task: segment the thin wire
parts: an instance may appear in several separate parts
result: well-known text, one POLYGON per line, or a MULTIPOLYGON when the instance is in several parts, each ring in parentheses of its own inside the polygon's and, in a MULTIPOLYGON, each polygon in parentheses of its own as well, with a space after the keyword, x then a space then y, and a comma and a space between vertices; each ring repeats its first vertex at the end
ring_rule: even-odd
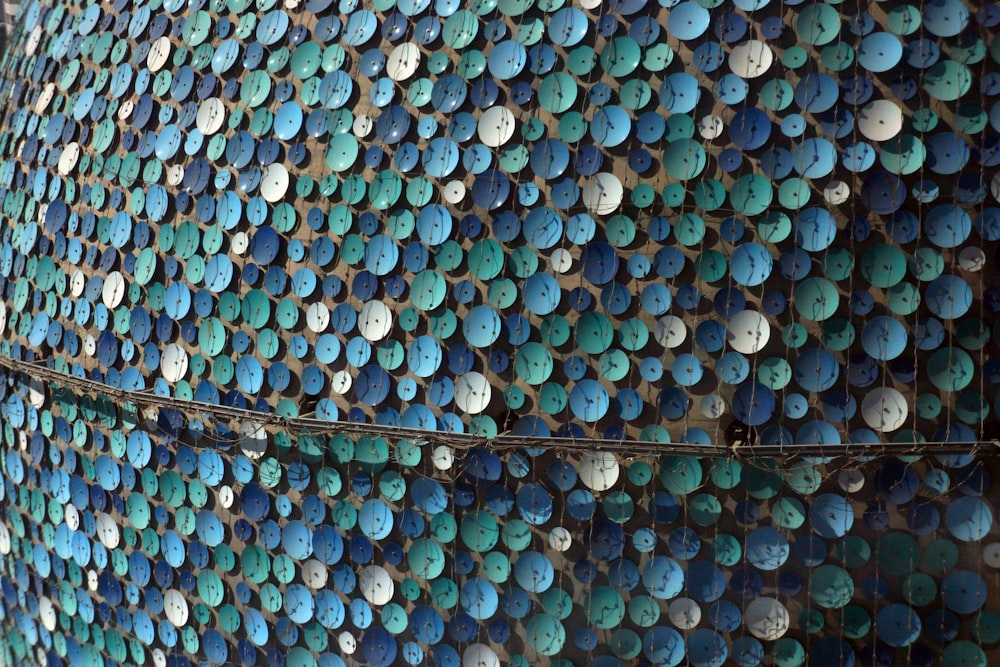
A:
MULTIPOLYGON (((161 408, 174 410, 191 418, 213 418, 223 421, 240 420, 271 433, 284 432, 298 436, 328 434, 351 434, 413 439, 427 443, 445 444, 460 452, 486 445, 494 452, 525 447, 571 451, 601 450, 634 455, 667 453, 702 457, 730 454, 737 457, 775 456, 780 458, 807 455, 830 457, 859 455, 874 456, 881 454, 972 454, 986 456, 1000 456, 1000 441, 981 439, 965 442, 926 441, 894 442, 860 447, 850 444, 805 443, 793 445, 770 445, 748 444, 736 448, 647 441, 622 441, 617 439, 502 435, 492 439, 473 435, 378 424, 364 424, 297 417, 287 417, 273 413, 160 396, 149 390, 129 391, 51 369, 38 362, 24 362, 0 355, 0 368, 52 382, 52 390, 73 389, 87 394, 94 393, 118 408, 133 405, 140 409, 161 408)), ((26 391, 29 383, 21 379, 21 391, 26 391)), ((235 445, 236 437, 221 440, 235 445)))

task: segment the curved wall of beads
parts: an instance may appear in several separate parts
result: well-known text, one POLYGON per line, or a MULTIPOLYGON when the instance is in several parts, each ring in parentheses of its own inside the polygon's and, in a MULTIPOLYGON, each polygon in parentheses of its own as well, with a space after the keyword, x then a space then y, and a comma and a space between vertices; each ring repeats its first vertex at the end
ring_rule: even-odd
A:
POLYGON ((4 660, 17 664, 251 664, 476 667, 671 665, 983 664, 1000 639, 1000 615, 986 599, 1000 565, 992 489, 1000 356, 995 328, 1000 142, 998 8, 948 0, 847 4, 792 1, 398 0, 172 0, 59 3, 25 2, 2 63, 0 145, 0 422, 3 426, 0 580, 4 660), (850 452, 852 459, 785 457, 793 447, 811 453, 850 452), (585 441, 618 444, 617 453, 582 450, 585 441))
POLYGON ((5 63, 0 268, 6 301, 0 319, 3 354, 122 389, 278 414, 460 433, 718 444, 729 427, 768 445, 978 440, 993 429, 999 363, 991 316, 1000 305, 1000 287, 990 287, 1000 220, 995 201, 998 148, 996 11, 951 0, 848 8, 830 4, 596 2, 411 0, 370 4, 316 0, 286 8, 267 1, 133 3, 121 0, 110 6, 27 3, 5 63))
POLYGON ((715 666, 986 665, 1000 639, 1000 615, 993 591, 1000 568, 1000 537, 994 524, 996 459, 962 455, 822 459, 601 453, 590 450, 497 450, 470 442, 438 445, 418 440, 268 427, 232 419, 202 420, 197 435, 188 430, 193 415, 171 407, 142 407, 65 386, 20 383, 25 402, 46 399, 56 417, 52 434, 40 429, 4 454, 0 533, 1 653, 9 664, 84 665, 201 665, 524 667, 531 665, 618 667, 629 664, 715 666), (84 439, 69 425, 78 414, 91 424, 84 439))

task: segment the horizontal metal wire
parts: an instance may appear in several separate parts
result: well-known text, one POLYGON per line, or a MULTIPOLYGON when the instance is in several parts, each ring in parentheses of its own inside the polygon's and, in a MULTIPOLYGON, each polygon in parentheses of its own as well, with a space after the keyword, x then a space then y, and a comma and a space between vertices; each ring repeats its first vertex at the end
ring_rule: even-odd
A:
POLYGON ((150 390, 134 391, 113 387, 101 382, 58 371, 46 365, 44 360, 27 362, 0 355, 0 367, 64 387, 108 397, 120 408, 130 404, 145 408, 159 407, 174 409, 190 417, 210 417, 227 421, 251 422, 272 431, 285 431, 300 436, 340 434, 378 436, 399 440, 403 439, 446 445, 458 449, 469 449, 482 446, 495 450, 530 448, 568 452, 580 452, 596 450, 615 452, 625 456, 674 455, 751 458, 756 457, 873 457, 881 455, 950 455, 969 454, 1000 456, 1000 440, 980 440, 964 442, 896 442, 873 444, 818 444, 764 445, 749 443, 731 446, 589 438, 565 438, 545 436, 526 436, 504 433, 492 438, 466 434, 384 425, 325 420, 307 417, 287 417, 271 413, 157 395, 150 390))

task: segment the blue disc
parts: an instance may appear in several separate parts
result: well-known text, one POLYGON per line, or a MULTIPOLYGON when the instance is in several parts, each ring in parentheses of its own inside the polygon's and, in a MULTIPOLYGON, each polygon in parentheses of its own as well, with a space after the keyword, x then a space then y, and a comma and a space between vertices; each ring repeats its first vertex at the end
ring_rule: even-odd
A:
POLYGON ((875 32, 864 37, 858 50, 858 61, 860 65, 870 72, 886 72, 898 65, 903 55, 903 44, 897 36, 887 32, 875 32))
POLYGON ((958 275, 950 274, 945 274, 932 281, 927 287, 924 300, 931 313, 944 320, 960 318, 968 312, 972 305, 973 299, 972 289, 966 281, 958 275))
POLYGON ((782 120, 781 127, 783 134, 789 137, 797 137, 802 135, 805 130, 806 124, 805 118, 799 114, 791 114, 782 120))
MULTIPOLYGON (((660 101, 665 110, 673 114, 687 114, 695 108, 700 99, 701 94, 698 81, 694 76, 686 73, 675 73, 669 75, 661 86, 659 93, 660 101)), ((685 6, 695 5, 695 2, 685 2, 685 6)))
POLYGON ((488 66, 491 74, 500 80, 511 80, 521 73, 528 61, 527 52, 521 44, 513 40, 507 40, 497 44, 490 53, 488 60, 488 66))
POLYGON ((532 171, 543 178, 548 179, 556 178, 562 175, 569 164, 570 154, 568 147, 561 141, 549 138, 536 143, 531 152, 529 161, 532 171))
POLYGON ((862 347, 868 355, 875 359, 884 361, 896 358, 905 350, 908 337, 906 329, 902 322, 891 316, 879 316, 868 321, 862 330, 861 339, 862 347))
POLYGON ((834 106, 839 96, 839 87, 836 79, 826 73, 809 73, 802 78, 794 89, 794 99, 799 108, 810 113, 817 113, 829 110, 834 106))
POLYGON ((450 139, 442 137, 432 139, 422 154, 422 164, 427 174, 436 178, 442 178, 451 174, 458 165, 460 154, 458 146, 450 139))
POLYGON ((733 253, 730 262, 730 274, 736 283, 743 286, 755 286, 764 283, 772 272, 773 258, 769 251, 762 245, 753 242, 740 244, 733 253))
POLYGON ((706 42, 697 46, 694 51, 694 66, 707 74, 716 71, 726 60, 726 52, 722 50, 722 45, 715 42, 706 42))
POLYGON ((774 414, 776 407, 776 400, 773 390, 761 384, 752 382, 740 386, 733 395, 732 406, 734 414, 742 423, 752 426, 758 426, 769 420, 774 414))
POLYGON ((618 272, 619 258, 614 248, 604 242, 594 242, 585 247, 580 260, 583 267, 584 277, 594 285, 602 285, 612 280, 618 272))
POLYGON ((370 365, 363 368, 355 381, 354 390, 357 398, 362 404, 373 406, 381 404, 389 394, 392 383, 388 373, 380 367, 370 365))
POLYGON ((516 495, 517 508, 522 518, 528 523, 534 525, 542 525, 551 517, 553 508, 551 496, 541 486, 534 484, 527 484, 520 489, 516 495))
POLYGON ((750 371, 750 364, 746 357, 741 353, 734 351, 728 351, 719 358, 716 365, 716 372, 722 382, 733 385, 739 384, 746 380, 750 371))
POLYGON ((552 15, 547 27, 547 33, 552 42, 560 46, 567 47, 576 45, 585 37, 591 24, 585 13, 580 9, 573 7, 566 7, 558 10, 552 15))
POLYGON ((511 190, 511 182, 505 174, 495 169, 488 169, 476 177, 472 189, 473 200, 478 207, 488 210, 493 210, 500 207, 509 197, 511 190))
POLYGON ((606 389, 596 380, 582 380, 577 382, 570 393, 570 407, 577 418, 585 422, 593 422, 602 418, 607 412, 610 403, 610 399, 606 389))
POLYGON ((736 147, 746 150, 758 149, 766 143, 771 133, 771 122, 766 113, 759 109, 751 108, 738 111, 730 122, 729 129, 731 139, 736 147))
POLYGON ((703 603, 714 602, 724 595, 726 587, 726 581, 724 573, 716 564, 706 560, 696 560, 689 563, 687 573, 687 595, 697 601, 703 603))
POLYGON ((981 576, 974 572, 965 570, 955 570, 946 576, 941 586, 941 594, 945 607, 958 614, 970 614, 980 609, 986 603, 987 587, 981 576))
POLYGON ((825 139, 815 137, 804 140, 800 145, 796 147, 792 154, 796 171, 805 178, 817 178, 829 175, 835 167, 837 159, 837 152, 832 143, 825 139))
POLYGON ((710 629, 701 628, 693 631, 687 638, 686 644, 688 656, 691 665, 698 667, 721 667, 728 657, 728 645, 723 637, 710 629))
POLYGON ((964 542, 973 542, 983 539, 990 531, 993 521, 992 509, 980 499, 967 497, 958 499, 949 504, 946 513, 946 524, 950 533, 957 539, 964 542))
POLYGON ((682 2, 672 8, 668 16, 667 29, 671 36, 684 41, 692 40, 699 37, 707 30, 710 19, 709 11, 695 2, 682 2))
POLYGON ((956 205, 943 204, 935 207, 928 213, 924 221, 923 231, 926 235, 936 246, 944 248, 954 248, 965 242, 972 230, 972 220, 969 214, 962 208, 956 205))
POLYGON ((807 391, 824 391, 832 387, 839 377, 840 367, 835 357, 829 351, 819 348, 809 348, 800 353, 793 366, 796 382, 807 391))
POLYGON ((531 312, 540 315, 547 315, 555 311, 560 302, 562 292, 555 278, 547 273, 535 273, 526 280, 523 291, 523 297, 526 308, 531 312))
POLYGON ((810 525, 817 534, 827 539, 831 539, 844 536, 851 528, 854 522, 853 506, 843 497, 835 494, 824 494, 815 498, 810 506, 810 525))
POLYGON ((628 112, 620 106, 611 105, 602 107, 596 112, 590 125, 590 134, 598 145, 608 147, 613 147, 622 143, 630 136, 632 128, 632 121, 628 112))

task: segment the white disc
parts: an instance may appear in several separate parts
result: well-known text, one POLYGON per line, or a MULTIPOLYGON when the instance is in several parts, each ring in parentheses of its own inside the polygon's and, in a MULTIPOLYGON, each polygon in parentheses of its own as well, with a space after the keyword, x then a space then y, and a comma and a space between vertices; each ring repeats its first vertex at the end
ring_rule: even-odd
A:
POLYGON ((491 647, 481 644, 472 644, 465 649, 462 659, 462 667, 500 667, 501 663, 496 653, 491 647))
POLYGON ((184 166, 177 164, 170 167, 167 171, 167 183, 172 186, 177 186, 182 184, 185 173, 184 166))
POLYGON ((187 602, 182 594, 178 590, 172 589, 167 591, 163 595, 163 609, 168 621, 178 628, 182 628, 186 626, 189 612, 187 602))
POLYGON ((248 248, 249 244, 249 237, 245 232, 241 231, 233 235, 230 246, 231 250, 237 255, 242 256, 248 248))
POLYGON ((995 568, 1000 568, 1000 542, 995 542, 986 546, 983 550, 982 554, 984 563, 990 567, 995 568))
POLYGON ((38 600, 38 615, 43 625, 47 630, 51 631, 55 630, 57 618, 55 610, 51 600, 47 597, 43 597, 38 600))
POLYGON ((120 106, 117 113, 118 119, 123 121, 128 119, 134 111, 134 102, 131 100, 126 100, 120 106))
POLYGON ((864 473, 857 469, 843 469, 838 474, 838 484, 843 491, 850 493, 855 493, 859 491, 864 487, 865 481, 864 473))
POLYGON ((183 379, 186 375, 188 368, 188 354, 180 345, 175 343, 167 346, 164 350, 161 355, 160 369, 162 377, 169 382, 177 382, 183 379))
POLYGON ((204 136, 211 136, 220 130, 226 117, 224 104, 221 99, 213 97, 205 100, 200 104, 196 118, 196 124, 197 128, 204 136))
POLYGON ((549 535, 549 543, 552 549, 558 552, 564 552, 568 550, 572 544, 572 534, 565 528, 560 526, 553 529, 549 535))
POLYGON ((758 352, 766 346, 770 337, 770 326, 766 318, 762 313, 752 310, 743 310, 734 315, 729 321, 726 331, 728 345, 736 351, 745 354, 750 354, 758 352))
POLYGON ((265 168, 261 176, 259 188, 261 195, 265 201, 272 203, 280 201, 285 195, 289 186, 289 175, 287 170, 283 164, 277 163, 273 163, 265 168))
POLYGON ((39 377, 32 377, 29 383, 28 399, 31 406, 37 409, 42 409, 46 403, 46 399, 45 382, 39 377))
POLYGON ((357 321, 358 330, 365 339, 372 342, 379 341, 385 338, 391 331, 393 319, 392 313, 388 306, 380 301, 370 301, 365 303, 360 312, 357 321))
POLYGON ((150 72, 155 73, 162 69, 167 62, 171 53, 172 48, 169 36, 162 36, 152 43, 147 56, 146 64, 150 72))
POLYGON ((658 343, 664 347, 671 349, 677 347, 683 343, 687 336, 687 329, 683 321, 678 317, 673 315, 669 315, 658 320, 654 332, 654 336, 658 343))
POLYGON ((583 189, 582 194, 582 200, 589 212, 601 215, 610 214, 617 210, 621 204, 624 193, 624 189, 619 179, 610 173, 600 172, 589 179, 583 189))
POLYGON ((353 635, 348 631, 343 631, 338 637, 338 641, 341 651, 346 654, 350 655, 354 653, 356 649, 356 641, 353 635))
POLYGON ((241 449, 248 459, 255 460, 260 459, 266 452, 268 441, 267 433, 263 426, 256 422, 247 420, 243 422, 240 427, 240 438, 239 443, 241 449))
POLYGON ((417 70, 421 61, 421 53, 419 48, 415 43, 408 42, 396 46, 390 54, 386 62, 385 71, 387 76, 394 81, 402 81, 411 77, 417 70))
POLYGON ((588 451, 583 453, 577 468, 580 481, 588 488, 595 491, 604 491, 613 487, 620 477, 620 464, 613 453, 605 451, 588 451))
POLYGON ((478 124, 478 132, 481 142, 489 147, 499 147, 508 141, 513 135, 517 123, 513 111, 503 106, 494 106, 486 110, 481 117, 478 124))
POLYGON ((96 533, 101 543, 109 549, 114 549, 118 547, 121 536, 119 528, 115 521, 110 515, 103 513, 98 513, 96 520, 96 533))
POLYGON ((959 264, 962 269, 971 272, 978 272, 982 270, 986 262, 986 256, 982 249, 974 246, 968 246, 961 250, 959 256, 959 264))
POLYGON ((81 152, 80 144, 76 142, 71 142, 64 147, 59 159, 57 169, 59 174, 63 176, 69 175, 75 167, 79 159, 81 152))
POLYGON ((394 592, 394 584, 389 572, 380 566, 372 565, 362 569, 358 577, 358 587, 365 599, 370 603, 377 606, 385 605, 391 600, 394 592))
POLYGON ((712 393, 703 397, 700 403, 700 409, 703 416, 710 419, 716 419, 722 416, 726 410, 726 404, 724 399, 717 394, 712 393))
POLYGON ((11 551, 11 538, 9 530, 6 526, 6 524, 0 523, 0 555, 9 555, 11 551))
POLYGON ((432 462, 437 470, 446 471, 452 468, 454 461, 454 453, 452 447, 445 445, 440 445, 433 450, 432 457, 432 462))
POLYGON ((102 297, 105 306, 110 309, 114 309, 120 304, 124 297, 126 289, 126 282, 120 271, 112 271, 106 278, 103 286, 102 297))
POLYGON ((881 387, 870 391, 862 401, 861 410, 865 423, 876 431, 884 432, 897 430, 905 423, 908 413, 908 406, 905 398, 899 391, 890 387, 881 387))
POLYGON ((71 504, 66 504, 64 511, 64 521, 70 530, 77 530, 79 527, 79 513, 75 506, 71 504))
POLYGON ((345 370, 340 370, 333 374, 331 381, 331 387, 334 392, 340 395, 342 395, 348 392, 353 384, 353 379, 349 373, 345 370))
POLYGON ((823 194, 825 201, 833 205, 839 205, 848 201, 851 196, 851 190, 849 185, 845 181, 836 180, 830 182, 824 187, 823 194))
POLYGON ((550 261, 553 271, 560 274, 565 274, 572 268, 573 262, 572 256, 569 251, 564 248, 557 248, 551 253, 550 261))
POLYGON ((320 302, 317 302, 310 305, 306 313, 306 319, 307 325, 312 332, 319 333, 325 331, 329 324, 330 320, 330 315, 329 310, 326 305, 320 302))
POLYGON ((302 580, 306 586, 315 590, 322 589, 326 584, 328 580, 329 572, 326 565, 315 559, 310 559, 303 564, 301 570, 302 580))
POLYGON ((234 493, 232 487, 227 485, 223 485, 219 488, 218 493, 219 503, 223 509, 227 509, 231 507, 234 501, 234 493))
POLYGON ((96 354, 96 341, 92 334, 87 334, 83 342, 83 348, 86 355, 92 357, 96 354))
POLYGON ((5 303, 0 302, 0 333, 2 333, 6 330, 7 316, 7 308, 5 303))
POLYGON ((444 191, 444 197, 447 202, 453 204, 457 204, 461 202, 465 199, 467 193, 467 189, 464 183, 458 180, 453 180, 446 185, 444 191))
POLYGON ((713 115, 709 115, 702 118, 698 127, 700 135, 704 138, 710 140, 714 139, 720 136, 724 129, 724 125, 723 121, 720 117, 713 115))
POLYGON ((685 597, 681 597, 670 602, 668 609, 668 617, 672 624, 679 629, 686 630, 696 627, 700 622, 702 613, 699 605, 695 600, 685 597))
POLYGON ((166 656, 162 649, 158 648, 154 648, 152 652, 152 660, 155 667, 166 667, 166 656))
POLYGON ((72 296, 79 297, 83 292, 87 281, 86 277, 81 270, 77 269, 72 275, 70 281, 70 289, 72 296))
POLYGON ((374 122, 371 117, 363 113, 355 118, 352 129, 356 137, 361 138, 368 136, 374 128, 374 122))
POLYGON ((732 49, 728 61, 731 70, 738 76, 745 79, 758 77, 766 73, 773 62, 774 55, 772 50, 766 43, 756 40, 749 40, 738 45, 732 49))
POLYGON ((43 114, 54 96, 55 90, 55 84, 50 82, 45 85, 35 102, 34 113, 39 115, 43 114))
POLYGON ((903 113, 899 106, 891 101, 882 99, 870 102, 863 107, 858 114, 856 125, 861 134, 872 141, 886 141, 893 138, 903 129, 903 113))
POLYGON ((744 613, 744 623, 751 634, 758 639, 773 641, 783 636, 789 630, 789 613, 783 604, 777 599, 765 597, 761 597, 752 601, 747 607, 744 613))
POLYGON ((96 591, 98 587, 99 583, 99 579, 97 571, 92 569, 87 571, 87 588, 91 591, 96 591))
POLYGON ((468 414, 479 414, 488 407, 492 394, 491 385, 485 376, 478 372, 472 371, 456 377, 454 383, 454 400, 457 407, 468 414))

